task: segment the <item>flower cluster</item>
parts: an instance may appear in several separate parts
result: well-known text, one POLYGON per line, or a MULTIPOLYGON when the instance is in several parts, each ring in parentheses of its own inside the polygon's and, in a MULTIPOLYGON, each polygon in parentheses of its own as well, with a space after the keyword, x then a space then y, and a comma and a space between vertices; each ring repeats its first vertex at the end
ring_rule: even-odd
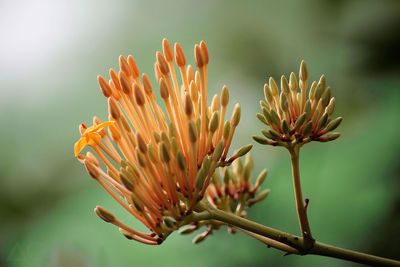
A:
MULTIPOLYGON (((241 217, 246 217, 247 213, 245 209, 252 206, 252 205, 265 199, 270 194, 270 189, 266 189, 260 192, 259 191, 267 176, 267 169, 264 169, 259 175, 255 182, 252 182, 253 160, 250 154, 247 154, 244 165, 240 157, 233 162, 233 169, 228 168, 220 169, 220 175, 216 171, 212 177, 211 182, 206 192, 207 201, 216 208, 223 211, 234 214, 241 217)), ((204 220, 197 222, 193 222, 190 227, 185 228, 180 231, 181 234, 188 234, 198 229, 202 226, 206 226, 206 230, 202 233, 194 237, 193 242, 198 243, 202 241, 215 230, 219 229, 224 223, 213 220, 204 220)), ((228 230, 232 233, 236 232, 235 231, 234 227, 228 227, 228 230)))
POLYGON ((100 218, 117 226, 125 237, 147 244, 155 245, 161 243, 171 232, 188 223, 187 218, 194 212, 196 205, 204 196, 217 167, 227 165, 250 150, 252 146, 245 146, 230 158, 227 156, 235 130, 240 120, 241 109, 238 103, 235 107, 231 119, 225 121, 226 111, 229 100, 229 93, 227 87, 223 87, 221 95, 215 95, 210 107, 207 103, 207 68, 209 61, 209 54, 204 41, 194 47, 197 71, 190 65, 186 65, 186 59, 181 47, 177 42, 173 51, 169 41, 163 39, 163 53, 157 51, 154 69, 161 96, 165 105, 165 111, 158 105, 149 77, 145 74, 140 75, 139 70, 132 56, 119 58, 120 69, 118 73, 111 68, 109 81, 99 75, 98 80, 102 92, 108 100, 109 117, 107 122, 102 122, 95 116, 93 120, 94 125, 88 128, 84 124, 80 125, 81 138, 75 145, 75 155, 86 168, 87 172, 126 210, 149 229, 151 233, 143 233, 131 228, 119 220, 111 212, 99 206, 94 210, 100 218), (84 146, 90 146, 95 153, 80 154, 84 146), (178 80, 177 72, 180 73, 181 85, 178 80))
POLYGON ((331 96, 331 88, 326 86, 326 80, 325 75, 322 75, 318 83, 314 81, 311 85, 307 100, 308 72, 306 64, 303 60, 300 65, 299 78, 299 84, 294 73, 292 72, 288 81, 285 76, 281 76, 281 93, 279 94, 278 86, 271 76, 268 83, 264 87, 265 101, 260 101, 260 105, 263 113, 256 114, 259 120, 271 128, 268 130, 263 130, 262 133, 266 138, 258 136, 253 136, 254 140, 261 144, 276 146, 289 146, 289 144, 304 144, 313 141, 327 142, 334 140, 341 135, 338 133, 329 133, 338 127, 342 120, 341 116, 332 120, 331 118, 335 105, 335 98, 331 96))

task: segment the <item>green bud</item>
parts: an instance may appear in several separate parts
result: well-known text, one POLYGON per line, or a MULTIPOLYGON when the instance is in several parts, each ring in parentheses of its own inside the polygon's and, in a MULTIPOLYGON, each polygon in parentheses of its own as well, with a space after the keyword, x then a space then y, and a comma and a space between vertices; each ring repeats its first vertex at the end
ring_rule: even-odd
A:
POLYGON ((236 127, 239 124, 241 115, 241 109, 239 104, 237 103, 235 106, 231 119, 231 121, 232 127, 236 127))
POLYGON ((252 136, 253 140, 260 144, 261 144, 265 145, 270 144, 270 143, 271 142, 266 139, 262 137, 258 136, 252 136))
POLYGON ((149 157, 152 162, 155 163, 156 163, 157 159, 156 156, 155 151, 151 142, 148 145, 147 143, 147 148, 149 157))
POLYGON ((309 95, 309 99, 313 101, 314 101, 315 97, 315 92, 317 85, 318 84, 314 81, 311 86, 310 88, 309 95))
POLYGON ((243 170, 243 163, 241 159, 242 158, 238 158, 233 162, 233 166, 235 173, 236 173, 240 175, 242 174, 243 170))
POLYGON ((122 183, 127 190, 132 191, 134 187, 132 183, 126 175, 122 173, 120 173, 120 179, 122 183))
POLYGON ((177 152, 179 149, 179 145, 176 138, 174 137, 172 138, 171 139, 171 150, 174 156, 175 155, 176 157, 177 152))
POLYGON ((265 101, 261 100, 260 100, 260 108, 263 109, 261 108, 266 108, 268 111, 269 107, 268 105, 265 101))
POLYGON ((201 234, 197 235, 197 236, 193 238, 192 243, 197 244, 203 241, 206 237, 206 235, 202 234, 201 234))
POLYGON ((159 134, 157 132, 153 131, 153 135, 157 143, 160 142, 161 138, 159 134))
POLYGON ((243 176, 244 181, 246 184, 249 180, 251 176, 251 172, 252 170, 251 166, 247 165, 245 165, 243 176))
POLYGON ((136 195, 132 193, 130 196, 134 206, 139 212, 142 212, 144 210, 144 206, 143 205, 136 195))
POLYGON ((177 154, 177 158, 178 166, 181 171, 185 171, 186 169, 186 160, 182 152, 180 151, 178 151, 177 154))
POLYGON ((270 135, 274 138, 272 139, 279 140, 281 138, 280 134, 279 134, 275 131, 271 129, 269 131, 270 135))
POLYGON ((302 137, 308 137, 310 134, 312 130, 313 123, 311 121, 309 122, 304 126, 302 135, 304 136, 302 137))
POLYGON ((269 102, 273 102, 273 98, 271 90, 266 83, 264 86, 264 93, 265 99, 269 102))
POLYGON ((245 166, 249 165, 251 169, 251 171, 254 167, 254 162, 252 157, 250 153, 249 153, 246 155, 245 166))
POLYGON ((289 85, 290 89, 292 92, 296 92, 298 89, 298 84, 295 74, 293 72, 290 74, 290 78, 289 85))
POLYGON ((230 178, 231 176, 228 169, 225 169, 223 180, 224 180, 224 184, 227 185, 229 184, 230 178))
POLYGON ((305 104, 304 111, 305 114, 306 112, 306 120, 308 119, 311 113, 311 104, 310 100, 307 100, 305 104))
POLYGON ((325 135, 327 136, 320 137, 318 141, 323 142, 327 142, 332 141, 336 139, 340 136, 340 133, 332 133, 330 134, 325 135))
POLYGON ((259 202, 263 200, 269 195, 270 191, 270 189, 266 189, 264 190, 257 195, 254 200, 254 202, 259 202))
POLYGON ((300 115, 300 118, 299 116, 295 123, 295 128, 298 129, 304 124, 306 117, 307 116, 306 113, 304 113, 300 115))
POLYGON ((269 79, 269 87, 271 90, 272 96, 278 96, 279 94, 279 90, 277 85, 276 84, 275 80, 271 77, 269 79))
POLYGON ((268 125, 272 124, 272 121, 270 113, 267 108, 264 108, 262 109, 264 117, 267 122, 268 125))
POLYGON ((281 122, 280 124, 280 119, 278 115, 275 111, 276 110, 271 109, 270 114, 272 123, 278 126, 280 126, 281 122))
POLYGON ((229 121, 226 121, 224 125, 223 132, 223 138, 225 141, 228 137, 230 132, 231 125, 229 121))
POLYGON ((224 85, 222 89, 221 96, 221 105, 223 106, 227 106, 229 101, 229 91, 226 85, 224 85))
POLYGON ((268 131, 270 130, 263 130, 261 131, 264 136, 270 139, 273 139, 274 141, 275 137, 268 131))
POLYGON ((162 162, 167 163, 169 163, 170 159, 170 156, 169 151, 166 144, 164 142, 160 142, 158 148, 159 156, 162 162))
POLYGON ((333 96, 330 100, 330 101, 327 107, 326 106, 326 111, 330 117, 332 115, 335 107, 335 99, 333 96))
POLYGON ((281 93, 280 98, 280 106, 283 111, 286 112, 288 111, 288 103, 286 95, 283 93, 281 93))
POLYGON ((169 138, 175 137, 175 138, 177 137, 177 133, 175 125, 171 122, 170 121, 168 129, 169 131, 169 138))
POLYGON ((234 155, 233 158, 238 158, 244 156, 246 154, 252 149, 253 145, 249 144, 247 145, 246 145, 237 150, 234 155))
POLYGON ((326 113, 324 113, 322 117, 320 119, 318 123, 317 129, 321 129, 325 127, 327 123, 328 119, 328 114, 326 113))
POLYGON ((290 92, 289 84, 285 76, 283 74, 281 77, 281 91, 286 95, 288 95, 290 92))
POLYGON ((189 234, 193 232, 198 228, 195 227, 188 227, 184 228, 180 230, 179 231, 180 234, 184 235, 189 234))
POLYGON ((217 130, 219 121, 219 112, 217 111, 213 113, 209 124, 209 130, 212 134, 213 133, 217 130))
POLYGON ((325 129, 326 132, 329 132, 334 130, 339 126, 342 121, 342 117, 339 117, 330 122, 329 123, 325 129))
POLYGON ((282 122, 282 126, 281 126, 283 133, 287 135, 288 133, 289 135, 290 129, 288 123, 287 124, 286 120, 283 120, 282 122))
POLYGON ((257 187, 261 186, 264 182, 268 174, 268 170, 266 169, 264 169, 259 175, 256 180, 255 186, 257 187))
POLYGON ((223 141, 220 141, 215 148, 212 156, 212 161, 215 162, 219 161, 220 157, 221 158, 223 151, 223 141))
POLYGON ((269 124, 265 118, 264 115, 263 115, 259 113, 256 114, 256 115, 259 120, 263 123, 269 126, 269 124))
POLYGON ((328 86, 322 95, 321 99, 322 103, 322 107, 324 108, 328 106, 331 96, 331 87, 328 86))
POLYGON ((197 141, 198 135, 197 130, 195 124, 191 119, 188 123, 188 128, 189 138, 191 143, 195 143, 197 141))
POLYGON ((200 169, 197 174, 196 179, 196 188, 198 191, 202 190, 204 183, 205 180, 207 175, 203 168, 200 168, 200 169))

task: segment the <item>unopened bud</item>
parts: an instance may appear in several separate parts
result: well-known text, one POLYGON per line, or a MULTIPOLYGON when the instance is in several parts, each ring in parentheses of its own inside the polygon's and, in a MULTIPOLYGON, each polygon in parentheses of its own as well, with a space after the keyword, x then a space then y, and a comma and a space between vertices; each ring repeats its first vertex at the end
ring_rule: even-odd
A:
POLYGON ((209 123, 209 130, 212 134, 213 133, 217 130, 219 122, 219 112, 217 111, 213 113, 211 119, 209 123))
POLYGON ((326 134, 328 135, 319 138, 318 141, 323 142, 327 142, 332 141, 336 139, 340 136, 340 133, 332 133, 330 134, 326 134))
POLYGON ((195 143, 197 140, 197 131, 195 123, 191 120, 188 123, 188 128, 189 138, 191 143, 195 143))
POLYGON ((276 84, 275 80, 271 77, 269 79, 269 87, 271 91, 272 96, 278 96, 279 94, 279 90, 277 85, 276 84))
POLYGON ((232 127, 236 127, 239 123, 241 115, 241 109, 239 104, 237 103, 235 106, 231 119, 231 121, 232 127))
POLYGON ((302 137, 308 137, 310 135, 312 128, 313 124, 311 121, 309 122, 304 126, 302 135, 304 136, 302 137))
POLYGON ((256 180, 255 187, 257 188, 262 185, 267 177, 268 173, 268 170, 266 169, 264 169, 259 175, 256 180))
POLYGON ((91 177, 97 180, 98 178, 99 180, 99 172, 97 168, 94 163, 87 159, 86 159, 82 162, 84 162, 84 165, 87 171, 91 177))
POLYGON ((104 208, 100 206, 96 206, 96 208, 94 210, 97 215, 103 220, 106 222, 107 222, 111 223, 115 221, 115 217, 111 212, 104 208))
POLYGON ((296 92, 298 89, 298 84, 297 79, 294 73, 293 72, 290 74, 290 78, 289 85, 290 89, 292 92, 296 92))
POLYGON ((285 76, 283 74, 281 77, 281 91, 286 95, 288 95, 290 92, 289 84, 285 76))
POLYGON ((253 140, 260 144, 265 145, 270 144, 270 141, 265 138, 258 136, 252 136, 253 140))
POLYGON ((224 85, 222 89, 221 96, 221 105, 223 106, 227 106, 229 102, 229 91, 226 85, 224 85))
POLYGON ((252 149, 253 145, 249 144, 247 145, 246 145, 242 147, 235 152, 233 157, 231 158, 238 158, 244 156, 246 154, 252 149))
POLYGON ((329 123, 325 129, 326 132, 329 132, 334 130, 339 126, 342 121, 342 117, 339 117, 335 119, 330 122, 329 123))
POLYGON ((265 84, 264 87, 264 91, 265 99, 269 102, 273 102, 273 98, 271 90, 267 84, 265 84))
POLYGON ((307 114, 305 113, 304 113, 300 115, 300 118, 299 116, 295 123, 295 128, 298 129, 304 124, 307 114))
POLYGON ((197 244, 203 241, 206 237, 204 234, 201 234, 197 235, 197 236, 193 238, 192 243, 197 244))

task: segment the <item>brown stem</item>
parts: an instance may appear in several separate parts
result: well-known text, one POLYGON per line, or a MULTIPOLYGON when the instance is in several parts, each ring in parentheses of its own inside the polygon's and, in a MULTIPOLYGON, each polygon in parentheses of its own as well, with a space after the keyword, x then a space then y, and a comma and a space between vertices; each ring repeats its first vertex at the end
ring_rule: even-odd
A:
POLYGON ((300 147, 297 145, 293 145, 295 146, 288 148, 291 156, 292 170, 294 190, 295 195, 297 212, 299 221, 300 228, 304 241, 306 249, 312 248, 314 241, 309 224, 302 194, 301 184, 300 180, 299 163, 299 151, 300 147))

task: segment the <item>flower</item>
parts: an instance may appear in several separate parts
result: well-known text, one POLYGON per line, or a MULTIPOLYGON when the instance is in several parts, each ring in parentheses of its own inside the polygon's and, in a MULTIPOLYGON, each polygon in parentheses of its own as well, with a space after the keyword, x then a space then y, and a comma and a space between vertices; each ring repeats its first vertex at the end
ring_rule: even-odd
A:
POLYGON ((281 80, 281 93, 279 94, 278 86, 272 77, 269 78, 269 83, 264 86, 265 101, 260 101, 260 105, 263 113, 256 114, 259 120, 271 128, 268 130, 263 130, 262 133, 266 138, 258 136, 253 136, 253 139, 259 143, 269 145, 290 147, 291 144, 298 144, 302 145, 311 141, 329 142, 336 139, 341 135, 338 133, 329 133, 337 128, 343 119, 340 117, 332 120, 331 116, 334 110, 335 104, 335 98, 331 96, 331 88, 326 86, 326 78, 323 74, 318 83, 314 81, 311 85, 307 100, 308 72, 306 64, 303 60, 300 65, 299 78, 299 84, 295 75, 292 71, 288 82, 286 77, 282 75, 281 80))
POLYGON ((133 229, 120 221, 110 212, 102 207, 96 207, 95 212, 102 219, 119 227, 122 234, 128 238, 152 245, 159 244, 173 231, 190 222, 187 218, 193 213, 197 203, 202 199, 217 167, 229 165, 237 158, 247 153, 252 146, 247 146, 241 149, 233 156, 226 159, 235 130, 240 120, 241 108, 236 104, 230 121, 225 119, 229 96, 228 88, 224 85, 220 96, 214 95, 210 107, 207 102, 207 81, 209 57, 208 50, 204 42, 194 47, 197 71, 190 65, 186 65, 186 59, 181 47, 177 42, 173 50, 168 41, 163 39, 163 53, 156 52, 155 77, 159 84, 160 94, 165 105, 165 111, 158 105, 149 77, 145 74, 141 75, 133 57, 119 56, 120 71, 110 70, 110 81, 98 75, 98 81, 101 91, 108 100, 108 121, 103 123, 95 116, 94 125, 88 128, 81 123, 81 138, 75 145, 75 154, 80 162, 85 165, 87 171, 120 205, 149 229, 151 233, 144 233, 133 229), (85 155, 79 154, 86 145, 90 145, 94 153, 89 152, 85 155), (178 80, 177 72, 180 74, 181 85, 178 80), (174 65, 174 57, 177 68, 174 65))

